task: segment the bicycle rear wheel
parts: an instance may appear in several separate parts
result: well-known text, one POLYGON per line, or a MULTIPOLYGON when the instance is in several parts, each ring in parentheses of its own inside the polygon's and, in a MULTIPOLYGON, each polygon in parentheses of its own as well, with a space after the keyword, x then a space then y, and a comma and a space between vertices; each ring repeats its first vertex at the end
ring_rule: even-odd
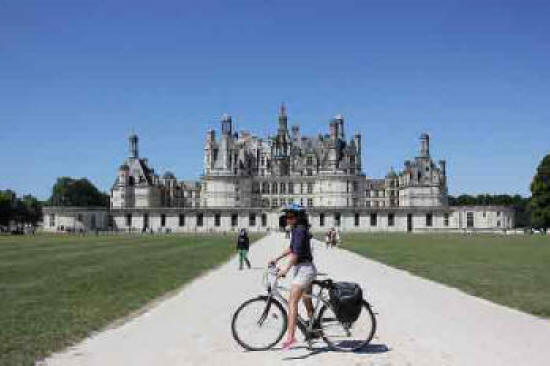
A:
POLYGON ((338 320, 332 308, 324 305, 319 313, 320 324, 322 331, 322 338, 332 349, 340 351, 356 351, 364 347, 371 341, 376 329, 376 320, 369 304, 363 300, 363 307, 359 317, 354 323, 343 323, 338 320))
POLYGON ((266 312, 268 296, 262 296, 245 301, 237 310, 233 316, 232 323, 232 334, 235 340, 244 348, 248 350, 255 351, 266 350, 271 348, 279 342, 285 333, 287 326, 287 316, 286 312, 280 303, 272 298, 269 310, 266 312))

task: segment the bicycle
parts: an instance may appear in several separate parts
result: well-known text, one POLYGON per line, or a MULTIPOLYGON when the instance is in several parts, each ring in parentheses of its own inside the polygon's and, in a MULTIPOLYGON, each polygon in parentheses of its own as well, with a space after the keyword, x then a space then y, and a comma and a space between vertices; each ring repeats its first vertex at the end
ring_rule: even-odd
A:
MULTIPOLYGON (((279 290, 289 290, 278 284, 277 268, 271 265, 263 276, 268 295, 261 295, 245 301, 235 312, 232 319, 232 334, 234 339, 244 348, 251 351, 259 351, 271 349, 282 339, 287 327, 288 318, 287 313, 288 303, 279 290)), ((305 320, 298 313, 297 325, 311 349, 314 340, 320 338, 333 350, 350 352, 359 350, 367 345, 373 338, 376 328, 376 320, 370 304, 363 298, 362 303, 362 310, 358 319, 352 323, 339 321, 330 301, 328 293, 334 282, 330 279, 314 280, 311 294, 304 294, 315 300, 312 322, 305 320), (314 289, 318 289, 316 295, 314 289)))

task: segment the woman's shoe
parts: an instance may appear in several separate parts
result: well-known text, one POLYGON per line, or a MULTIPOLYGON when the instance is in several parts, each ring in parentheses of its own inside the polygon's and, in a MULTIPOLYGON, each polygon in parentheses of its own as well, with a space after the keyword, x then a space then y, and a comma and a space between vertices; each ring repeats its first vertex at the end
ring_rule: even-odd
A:
POLYGON ((291 347, 295 345, 296 344, 296 340, 297 339, 293 338, 289 340, 284 341, 282 345, 282 349, 283 351, 287 351, 291 349, 291 347))

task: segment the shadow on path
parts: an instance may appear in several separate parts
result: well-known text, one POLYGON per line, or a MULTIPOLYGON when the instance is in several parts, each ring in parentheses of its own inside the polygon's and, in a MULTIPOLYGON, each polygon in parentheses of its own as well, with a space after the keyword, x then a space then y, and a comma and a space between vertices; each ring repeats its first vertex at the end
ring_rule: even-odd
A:
MULTIPOLYGON (((388 352, 391 350, 384 344, 370 344, 357 351, 352 352, 350 353, 357 354, 375 354, 388 352)), ((288 361, 294 360, 305 359, 315 355, 328 352, 343 353, 349 353, 347 352, 342 352, 331 349, 327 347, 315 349, 309 353, 301 356, 289 357, 283 358, 283 360, 288 361)), ((307 349, 307 347, 296 347, 293 349, 307 349)), ((281 350, 281 348, 277 348, 277 350, 281 350)))

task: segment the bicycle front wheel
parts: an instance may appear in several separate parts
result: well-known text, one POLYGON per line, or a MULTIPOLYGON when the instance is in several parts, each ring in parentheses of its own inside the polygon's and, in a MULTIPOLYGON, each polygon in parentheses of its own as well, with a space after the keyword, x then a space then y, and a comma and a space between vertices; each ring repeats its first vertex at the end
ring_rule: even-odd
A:
POLYGON ((376 321, 374 315, 370 306, 367 302, 363 300, 362 309, 360 316, 354 323, 344 323, 339 321, 331 307, 324 305, 320 311, 319 316, 323 339, 332 349, 340 351, 356 351, 367 345, 373 337, 376 329, 376 321))
POLYGON ((267 296, 261 296, 247 301, 238 308, 233 317, 232 324, 232 333, 234 338, 243 348, 253 351, 258 351, 270 349, 282 339, 287 327, 287 316, 286 312, 280 303, 276 300, 272 299, 268 310, 267 296))

